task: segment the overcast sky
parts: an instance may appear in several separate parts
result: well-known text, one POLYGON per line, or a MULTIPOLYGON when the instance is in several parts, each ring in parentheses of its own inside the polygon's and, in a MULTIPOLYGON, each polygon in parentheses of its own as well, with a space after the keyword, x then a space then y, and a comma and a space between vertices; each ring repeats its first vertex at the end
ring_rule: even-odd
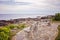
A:
POLYGON ((43 14, 41 15, 45 14, 43 15, 58 13, 56 12, 60 12, 60 0, 0 0, 0 14, 43 14))

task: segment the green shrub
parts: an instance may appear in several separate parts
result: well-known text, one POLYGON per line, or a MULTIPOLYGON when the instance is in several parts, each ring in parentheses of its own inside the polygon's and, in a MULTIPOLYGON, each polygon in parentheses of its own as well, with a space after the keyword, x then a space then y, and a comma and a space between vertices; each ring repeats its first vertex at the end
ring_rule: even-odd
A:
POLYGON ((26 27, 25 24, 19 24, 17 28, 20 29, 22 29, 26 27))
POLYGON ((17 25, 11 24, 7 26, 11 29, 14 29, 16 26, 17 25))
POLYGON ((0 27, 0 40, 9 40, 10 29, 6 27, 2 27, 1 29, 0 27))
POLYGON ((59 21, 60 21, 60 13, 56 13, 55 16, 54 20, 59 21))

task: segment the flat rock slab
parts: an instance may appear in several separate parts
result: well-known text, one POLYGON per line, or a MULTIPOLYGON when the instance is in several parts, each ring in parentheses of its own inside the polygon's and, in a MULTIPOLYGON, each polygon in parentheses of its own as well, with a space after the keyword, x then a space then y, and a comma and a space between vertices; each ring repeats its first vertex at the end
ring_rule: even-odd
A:
MULTIPOLYGON (((25 28, 21 31, 16 34, 15 39, 16 40, 55 40, 56 37, 58 33, 57 26, 56 24, 51 24, 50 26, 46 25, 42 25, 41 23, 36 24, 38 23, 36 23, 30 27, 25 28)), ((43 24, 44 24, 44 23, 43 22, 43 24)), ((45 24, 46 24, 46 23, 45 22, 45 24)))

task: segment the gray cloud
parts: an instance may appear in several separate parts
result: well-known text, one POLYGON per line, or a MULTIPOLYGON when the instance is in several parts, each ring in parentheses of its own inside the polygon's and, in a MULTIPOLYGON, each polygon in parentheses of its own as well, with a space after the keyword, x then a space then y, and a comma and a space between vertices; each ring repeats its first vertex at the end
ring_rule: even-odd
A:
POLYGON ((48 3, 47 4, 55 6, 60 7, 60 0, 48 0, 44 3, 48 3))
POLYGON ((9 5, 28 5, 32 3, 26 2, 15 2, 11 0, 6 1, 2 1, 0 0, 0 4, 9 5))
POLYGON ((4 4, 5 5, 0 5, 0 13, 4 13, 2 14, 6 13, 9 14, 7 13, 12 14, 16 14, 14 13, 19 14, 47 14, 45 15, 49 14, 53 14, 57 12, 60 12, 60 0, 44 0, 46 1, 42 0, 42 3, 41 0, 37 0, 31 1, 33 0, 29 1, 26 1, 28 0, 21 2, 23 1, 14 2, 16 1, 8 0, 10 1, 4 0, 6 1, 2 0, 4 1, 0 1, 0 4, 4 4), (11 5, 13 6, 8 6, 11 5), (20 6, 23 5, 25 6, 20 6), (14 6, 15 4, 16 6, 14 6), (31 5, 30 6, 30 4, 31 4, 31 5), (18 5, 19 6, 17 6, 17 5, 18 5))

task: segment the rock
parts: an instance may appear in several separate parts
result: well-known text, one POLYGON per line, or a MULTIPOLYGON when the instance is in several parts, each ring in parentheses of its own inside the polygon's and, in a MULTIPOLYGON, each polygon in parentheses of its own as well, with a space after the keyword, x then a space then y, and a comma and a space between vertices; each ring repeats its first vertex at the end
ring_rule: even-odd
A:
POLYGON ((46 23, 42 22, 44 23, 39 22, 35 22, 35 23, 30 26, 32 27, 28 27, 26 30, 26 28, 18 33, 16 36, 16 40, 55 40, 56 37, 58 33, 57 27, 54 25, 50 25, 48 26, 48 24, 49 23, 46 23), (42 24, 43 24, 44 24, 43 26, 42 24), (45 24, 47 24, 46 26, 45 24), (55 27, 56 27, 56 28, 55 29, 55 27))

